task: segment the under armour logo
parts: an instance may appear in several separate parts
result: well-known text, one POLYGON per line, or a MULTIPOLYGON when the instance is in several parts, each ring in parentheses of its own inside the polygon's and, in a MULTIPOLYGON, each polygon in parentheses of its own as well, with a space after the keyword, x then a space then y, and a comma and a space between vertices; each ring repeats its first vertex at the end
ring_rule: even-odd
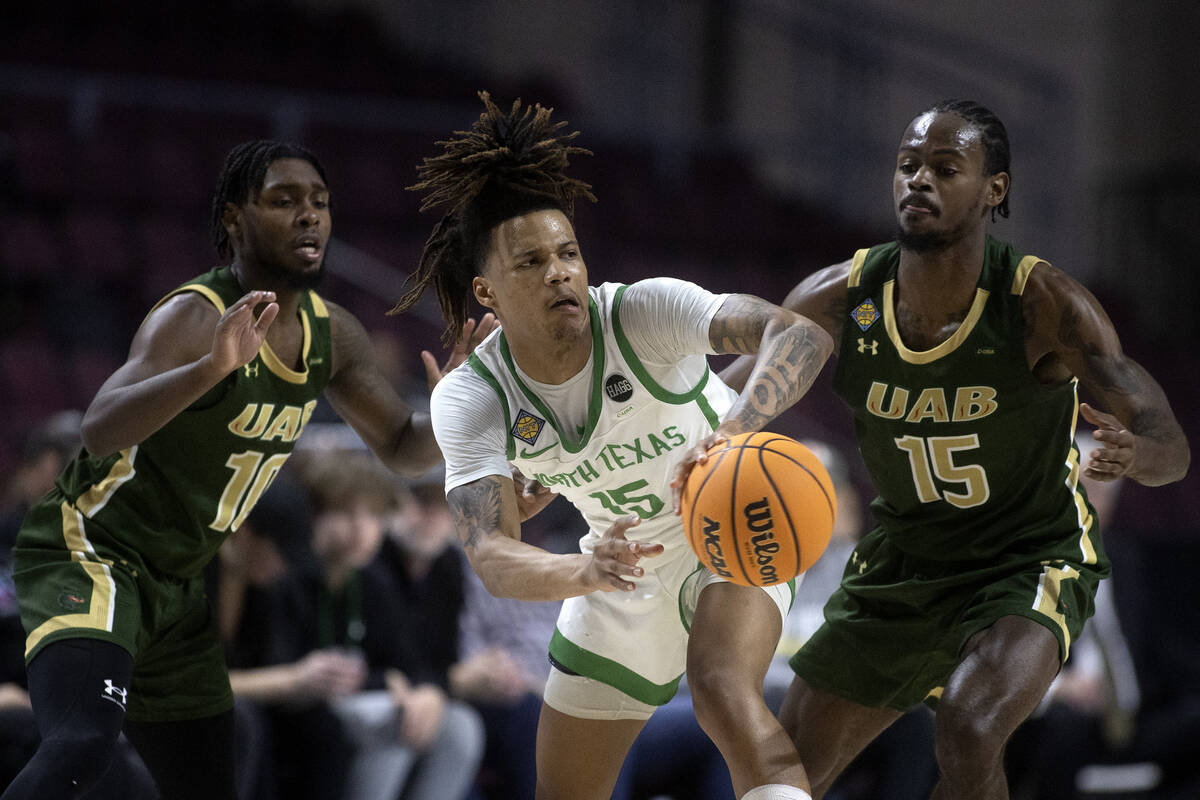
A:
POLYGON ((243 367, 246 377, 257 377, 259 366, 257 363, 248 363, 243 367))
POLYGON ((864 353, 869 350, 872 355, 877 355, 878 342, 873 338, 869 344, 861 337, 857 339, 858 343, 857 351, 860 353, 864 353))
POLYGON ((860 575, 864 573, 867 567, 866 559, 860 559, 857 551, 853 551, 851 559, 851 563, 856 566, 860 575))
POLYGON ((105 679, 105 689, 100 697, 120 706, 124 710, 126 706, 127 689, 121 687, 115 686, 111 679, 105 679))

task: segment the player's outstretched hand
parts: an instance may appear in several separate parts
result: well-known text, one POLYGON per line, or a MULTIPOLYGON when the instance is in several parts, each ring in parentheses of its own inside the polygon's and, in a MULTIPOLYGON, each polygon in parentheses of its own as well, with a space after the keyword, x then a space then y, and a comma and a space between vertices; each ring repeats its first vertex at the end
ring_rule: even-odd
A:
POLYGON ((518 469, 516 465, 510 464, 511 474, 515 490, 520 521, 524 522, 537 514, 557 497, 557 493, 536 480, 527 477, 518 469))
POLYGON ((256 356, 266 337, 267 331, 279 312, 279 307, 275 300, 275 293, 270 291, 250 291, 227 309, 216 325, 211 353, 212 364, 224 374, 231 372, 246 364, 256 356), (253 310, 262 303, 267 304, 256 317, 253 310))
POLYGON ((472 317, 465 322, 448 359, 444 365, 439 367, 435 356, 429 351, 422 351, 421 355, 426 371, 428 386, 431 391, 441 378, 463 363, 469 355, 499 324, 493 313, 488 312, 477 322, 472 317))
POLYGON ((584 578, 586 585, 598 591, 633 591, 637 586, 626 577, 639 578, 645 573, 639 562, 642 558, 659 556, 663 551, 663 545, 655 543, 629 542, 625 536, 625 531, 639 524, 641 520, 636 514, 617 519, 605 532, 593 550, 584 578))
POLYGON ((710 450, 729 441, 729 435, 718 429, 686 451, 682 460, 675 469, 674 476, 670 484, 672 491, 672 511, 677 516, 681 514, 682 498, 682 491, 691 472, 697 464, 702 464, 707 461, 710 450))
POLYGON ((1086 403, 1080 403, 1080 414, 1090 423, 1098 428, 1092 433, 1099 445, 1091 454, 1088 462, 1085 466, 1085 474, 1088 478, 1102 482, 1113 481, 1132 471, 1135 457, 1135 436, 1113 415, 1096 410, 1086 403))

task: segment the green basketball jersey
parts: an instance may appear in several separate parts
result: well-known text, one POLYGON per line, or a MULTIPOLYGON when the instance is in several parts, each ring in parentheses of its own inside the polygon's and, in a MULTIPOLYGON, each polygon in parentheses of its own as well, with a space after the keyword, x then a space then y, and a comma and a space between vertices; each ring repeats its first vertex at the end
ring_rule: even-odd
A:
MULTIPOLYGON (((198 574, 230 532, 238 527, 278 473, 315 408, 316 399, 330 378, 331 348, 329 310, 315 292, 303 295, 298 312, 303 329, 302 372, 283 363, 265 342, 254 359, 234 372, 143 442, 105 458, 95 458, 83 450, 60 476, 56 490, 41 502, 56 508, 66 502, 87 519, 88 542, 122 555, 129 552, 157 574, 186 578, 198 574)), ((228 267, 218 267, 171 292, 167 297, 188 291, 202 295, 222 313, 245 293, 228 267)), ((35 544, 23 535, 22 546, 35 544)), ((68 536, 65 546, 76 549, 68 536)), ((61 532, 57 544, 64 546, 61 532)))
POLYGON ((896 320, 895 283, 901 249, 895 242, 856 252, 848 281, 848 320, 843 329, 833 387, 853 411, 860 450, 879 496, 871 503, 877 522, 900 549, 916 557, 940 561, 979 562, 1006 553, 1033 559, 1067 559, 1106 566, 1092 511, 1078 482, 1080 467, 1074 437, 1078 413, 1077 382, 1045 386, 1030 372, 1025 354, 1021 297, 1028 276, 1040 261, 989 237, 973 305, 953 336, 929 351, 916 352, 903 345, 896 320))

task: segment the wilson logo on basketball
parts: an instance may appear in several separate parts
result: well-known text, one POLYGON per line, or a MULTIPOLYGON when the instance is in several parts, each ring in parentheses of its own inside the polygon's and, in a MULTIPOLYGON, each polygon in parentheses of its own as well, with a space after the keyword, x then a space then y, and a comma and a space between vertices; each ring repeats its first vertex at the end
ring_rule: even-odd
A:
POLYGON ((778 582, 779 578, 778 572, 774 563, 776 554, 780 551, 780 544, 775 541, 770 505, 766 497, 748 504, 743 509, 747 527, 756 534, 750 537, 750 541, 753 547, 753 559, 758 568, 760 585, 769 585, 778 582))
POLYGON ((731 578, 732 574, 727 567, 720 541, 720 523, 705 516, 703 529, 704 541, 704 548, 708 555, 708 566, 715 573, 726 578, 731 578))
POLYGON ((836 509, 836 498, 829 474, 815 454, 804 445, 781 434, 758 432, 736 435, 709 449, 706 461, 694 465, 682 490, 680 502, 684 533, 699 561, 724 579, 744 586, 775 586, 788 581, 813 565, 829 543, 836 509))

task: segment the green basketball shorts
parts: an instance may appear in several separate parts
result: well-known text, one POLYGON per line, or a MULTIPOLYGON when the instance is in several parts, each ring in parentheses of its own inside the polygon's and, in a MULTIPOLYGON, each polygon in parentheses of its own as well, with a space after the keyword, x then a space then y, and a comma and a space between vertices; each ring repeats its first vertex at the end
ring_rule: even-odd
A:
POLYGON ((25 657, 28 664, 48 643, 71 638, 95 638, 115 643, 131 653, 135 663, 127 703, 127 718, 136 721, 171 721, 211 716, 232 709, 233 701, 217 627, 204 591, 202 576, 184 579, 152 575, 134 554, 105 546, 106 533, 65 500, 58 505, 43 503, 31 510, 14 547, 14 577, 23 625, 27 634, 25 657))
POLYGON ((1108 574, 1108 568, 1071 559, 1029 560, 1018 555, 982 563, 965 564, 917 559, 900 550, 878 528, 865 536, 848 560, 841 584, 825 605, 825 622, 789 661, 794 671, 812 686, 868 707, 885 707, 904 711, 923 700, 934 706, 949 676, 961 661, 963 648, 971 637, 1007 615, 1024 616, 1046 627, 1058 639, 1061 659, 1065 662, 1071 645, 1094 610, 1094 597, 1099 581, 1108 574))

